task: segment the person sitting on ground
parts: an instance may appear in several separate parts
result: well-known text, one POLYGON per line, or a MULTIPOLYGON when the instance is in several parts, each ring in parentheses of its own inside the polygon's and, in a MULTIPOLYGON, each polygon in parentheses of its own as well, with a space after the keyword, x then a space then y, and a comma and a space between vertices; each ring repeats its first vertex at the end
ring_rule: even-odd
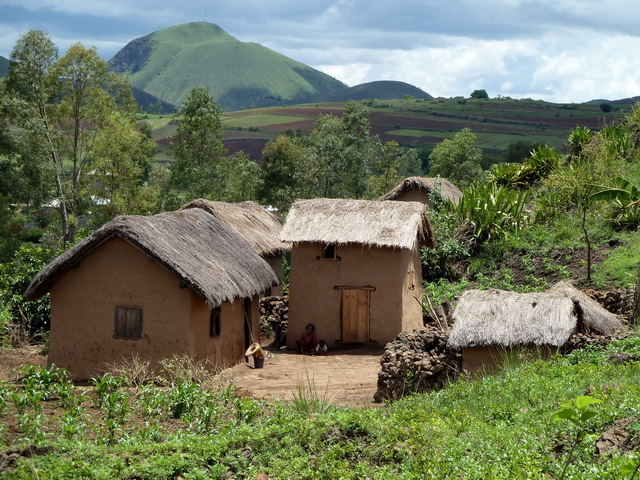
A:
POLYGON ((296 342, 298 350, 303 354, 313 351, 317 344, 317 337, 315 331, 315 327, 312 323, 306 326, 305 331, 302 335, 300 340, 297 340, 296 342))
POLYGON ((324 355, 328 352, 328 348, 324 339, 321 339, 315 349, 315 355, 324 355))

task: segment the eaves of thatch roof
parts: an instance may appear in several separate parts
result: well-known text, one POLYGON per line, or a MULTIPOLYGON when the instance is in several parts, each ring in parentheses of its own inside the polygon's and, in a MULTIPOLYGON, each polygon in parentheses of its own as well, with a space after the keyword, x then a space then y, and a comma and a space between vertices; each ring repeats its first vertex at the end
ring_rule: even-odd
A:
POLYGON ((448 340, 449 345, 454 348, 489 346, 545 345, 558 347, 566 343, 572 335, 578 330, 580 322, 587 328, 600 334, 609 335, 620 329, 623 325, 618 318, 571 285, 565 282, 560 282, 547 292, 537 293, 518 293, 493 289, 484 291, 476 290, 465 291, 461 297, 453 315, 455 322, 448 340))
POLYGON ((238 203, 230 203, 214 201, 203 199, 196 199, 184 205, 181 210, 196 208, 203 209, 233 230, 241 237, 262 257, 275 256, 281 255, 284 250, 290 249, 290 245, 280 241, 280 233, 283 226, 273 214, 254 202, 249 201, 238 203))
POLYGON ((437 190, 444 197, 450 200, 457 205, 462 197, 462 192, 452 183, 445 178, 437 177, 408 177, 389 192, 381 197, 379 201, 391 200, 395 200, 400 196, 410 190, 421 190, 428 194, 437 190))
POLYGON ((48 292, 60 276, 70 269, 78 266, 84 257, 104 242, 115 237, 122 238, 156 261, 178 278, 181 283, 202 295, 211 308, 236 298, 246 298, 263 292, 270 287, 279 283, 278 278, 266 262, 256 254, 252 248, 232 230, 214 217, 201 209, 191 209, 187 211, 167 212, 152 216, 123 216, 117 217, 58 257, 38 273, 24 294, 26 300, 35 300, 48 292))
POLYGON ((416 202, 387 202, 322 198, 309 200, 298 200, 291 207, 281 234, 281 240, 294 243, 305 242, 332 244, 359 244, 369 247, 385 247, 413 249, 420 245, 435 247, 435 237, 423 204, 416 202))

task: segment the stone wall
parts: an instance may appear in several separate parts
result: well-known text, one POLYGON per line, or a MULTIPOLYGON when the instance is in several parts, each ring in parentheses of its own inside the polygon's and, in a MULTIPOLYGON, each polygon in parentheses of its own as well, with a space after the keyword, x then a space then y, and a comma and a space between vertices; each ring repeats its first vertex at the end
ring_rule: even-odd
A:
POLYGON ((411 392, 421 393, 442 388, 448 383, 455 380, 457 376, 461 371, 461 353, 448 347, 447 343, 448 337, 435 331, 421 330, 412 333, 400 333, 393 342, 387 344, 383 355, 380 361, 382 367, 378 375, 378 389, 374 396, 375 402, 394 401, 411 392))

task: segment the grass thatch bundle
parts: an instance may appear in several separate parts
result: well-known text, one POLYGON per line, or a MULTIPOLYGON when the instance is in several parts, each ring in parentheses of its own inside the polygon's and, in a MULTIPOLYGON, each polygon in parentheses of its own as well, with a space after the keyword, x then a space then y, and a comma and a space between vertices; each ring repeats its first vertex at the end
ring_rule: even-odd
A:
POLYGON ((214 201, 203 199, 196 199, 184 205, 181 210, 196 208, 203 209, 233 230, 241 237, 262 257, 281 255, 283 251, 289 249, 290 245, 280 241, 282 226, 275 216, 254 202, 249 201, 238 203, 230 203, 214 201))
POLYGON ((178 278, 182 284, 201 294, 211 308, 236 298, 246 298, 263 292, 270 287, 280 282, 267 263, 255 253, 251 247, 231 229, 202 209, 190 209, 186 211, 167 212, 152 216, 123 216, 117 217, 61 255, 44 268, 33 280, 24 295, 27 300, 35 300, 48 292, 56 280, 68 270, 80 266, 83 258, 104 242, 114 237, 120 237, 139 249, 151 259, 157 262, 178 278))
POLYGON ((454 348, 486 346, 546 345, 558 347, 566 343, 574 333, 591 331, 608 336, 621 328, 622 324, 616 316, 566 282, 560 282, 547 292, 539 293, 518 293, 493 289, 484 291, 476 290, 466 291, 461 297, 453 315, 455 322, 449 338, 449 345, 454 348))
POLYGON ((452 183, 445 178, 437 177, 408 177, 392 190, 380 198, 381 201, 388 200, 396 200, 398 197, 411 190, 421 190, 430 195, 434 190, 439 192, 441 196, 450 200, 457 205, 462 197, 462 192, 452 183))
POLYGON ((281 234, 281 240, 288 242, 308 242, 330 244, 361 244, 367 246, 413 249, 420 245, 435 247, 434 233, 422 204, 417 202, 384 202, 360 200, 334 199, 297 200, 291 207, 281 234))

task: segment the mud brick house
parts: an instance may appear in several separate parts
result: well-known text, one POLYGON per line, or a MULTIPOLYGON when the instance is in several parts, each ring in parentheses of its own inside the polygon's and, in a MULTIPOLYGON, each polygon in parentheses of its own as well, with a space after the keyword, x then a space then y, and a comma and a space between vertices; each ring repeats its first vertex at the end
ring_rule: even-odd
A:
POLYGON ((436 191, 443 197, 451 201, 457 205, 462 197, 462 192, 452 183, 446 179, 439 177, 409 177, 399 184, 392 190, 380 198, 381 201, 389 200, 406 201, 415 201, 420 202, 433 208, 433 203, 431 199, 431 194, 436 191))
POLYGON ((389 342, 400 332, 422 327, 420 245, 435 247, 434 234, 423 204, 415 202, 386 202, 334 199, 315 199, 296 201, 289 212, 280 239, 291 243, 291 259, 288 338, 288 348, 295 348, 295 343, 309 323, 314 324, 318 339, 324 339, 330 347, 336 342, 348 343, 389 342))
POLYGON ((114 219, 50 263, 34 279, 24 295, 27 300, 36 300, 47 293, 51 294, 51 327, 48 363, 67 369, 79 380, 101 374, 107 364, 135 354, 155 366, 159 360, 176 354, 189 356, 197 360, 207 359, 218 365, 234 364, 243 360, 246 347, 259 338, 258 295, 280 282, 271 267, 234 231, 205 211, 196 208, 183 211, 162 213, 154 216, 122 216, 114 219))
POLYGON ((470 373, 479 374, 495 371, 510 355, 532 354, 547 358, 568 342, 574 333, 611 335, 622 327, 621 320, 567 282, 560 282, 546 292, 532 293, 519 293, 494 289, 486 290, 470 290, 463 293, 453 314, 454 324, 448 340, 449 347, 462 350, 462 369, 470 373))
MULTIPOLYGON (((206 211, 230 228, 251 246, 257 254, 265 260, 272 268, 280 280, 282 280, 282 256, 284 251, 289 249, 290 245, 279 240, 282 226, 274 214, 254 202, 248 201, 237 203, 230 203, 214 201, 203 199, 197 199, 186 204, 180 209, 200 208, 206 211)), ((278 285, 272 288, 266 295, 282 295, 282 286, 278 285)))

